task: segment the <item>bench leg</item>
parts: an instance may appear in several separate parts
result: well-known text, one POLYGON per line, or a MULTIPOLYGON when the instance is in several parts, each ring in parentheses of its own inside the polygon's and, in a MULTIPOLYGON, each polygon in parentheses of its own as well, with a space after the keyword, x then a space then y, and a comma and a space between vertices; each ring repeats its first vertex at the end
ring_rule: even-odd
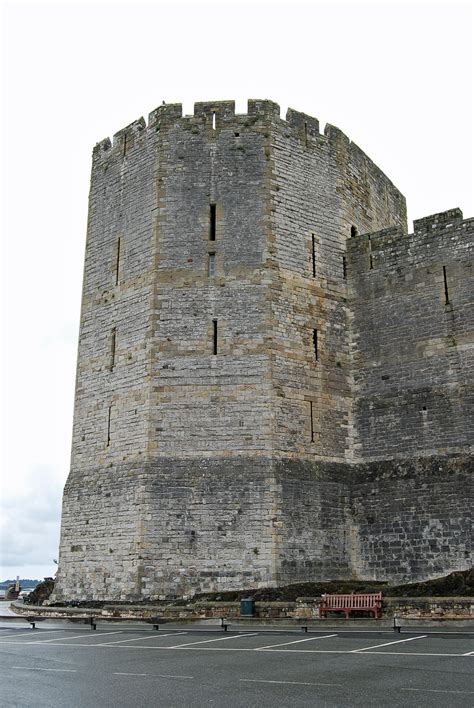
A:
POLYGON ((157 624, 153 624, 153 629, 155 630, 159 630, 159 625, 157 624))
POLYGON ((35 623, 34 621, 30 621, 31 629, 34 630, 35 628, 35 623))

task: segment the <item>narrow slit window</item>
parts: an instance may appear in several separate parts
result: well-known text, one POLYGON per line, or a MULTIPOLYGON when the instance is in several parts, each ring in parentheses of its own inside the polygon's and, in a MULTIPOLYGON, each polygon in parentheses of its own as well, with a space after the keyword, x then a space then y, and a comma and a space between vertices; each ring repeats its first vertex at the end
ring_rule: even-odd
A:
POLYGON ((107 430, 107 447, 111 446, 110 445, 111 437, 111 413, 112 407, 111 404, 108 408, 107 430))
POLYGON ((123 156, 127 155, 126 154, 127 146, 127 137, 126 132, 123 137, 123 156))
POLYGON ((317 329, 313 329, 313 346, 315 359, 317 362, 319 358, 318 343, 318 331, 317 329))
POLYGON ((211 241, 215 241, 216 239, 216 204, 210 204, 210 225, 209 240, 211 241))
POLYGON ((311 433, 310 440, 312 442, 314 442, 314 423, 313 406, 313 402, 309 400, 310 423, 310 435, 311 433))
POLYGON ((217 325, 217 320, 213 319, 213 355, 217 355, 217 332, 218 334, 217 325))
POLYGON ((216 128, 216 113, 214 112, 212 112, 212 129, 215 130, 216 128))
POLYGON ((215 275, 215 254, 216 253, 212 252, 208 254, 208 277, 211 277, 215 275))
POLYGON ((117 241, 116 253, 115 272, 115 284, 118 285, 119 281, 120 260, 121 252, 121 238, 119 237, 117 241))
POLYGON ((450 304, 449 295, 446 266, 443 266, 443 277, 444 283, 445 303, 446 305, 450 304))
POLYGON ((116 328, 114 327, 111 332, 111 338, 110 359, 110 370, 112 371, 114 368, 115 364, 116 342, 116 328))
POLYGON ((304 124, 304 135, 305 145, 307 148, 308 142, 308 128, 307 121, 305 121, 304 124))
POLYGON ((343 278, 343 279, 347 279, 347 264, 346 255, 345 257, 343 254, 342 259, 343 278))
POLYGON ((312 268, 313 278, 317 277, 316 276, 316 241, 315 236, 316 235, 312 234, 312 268))
POLYGON ((372 248, 370 236, 369 237, 368 241, 369 253, 369 269, 373 269, 373 263, 372 248))
POLYGON ((352 225, 351 228, 351 238, 357 236, 358 232, 356 226, 352 225))

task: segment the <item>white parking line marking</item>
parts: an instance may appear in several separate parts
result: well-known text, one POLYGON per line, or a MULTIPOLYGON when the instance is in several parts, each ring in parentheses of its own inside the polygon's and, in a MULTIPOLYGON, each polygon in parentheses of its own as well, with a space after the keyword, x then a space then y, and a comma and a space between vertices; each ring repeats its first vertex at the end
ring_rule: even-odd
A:
POLYGON ((34 667, 18 666, 13 666, 12 669, 29 670, 39 671, 60 672, 72 672, 74 673, 78 671, 74 670, 64 669, 50 668, 34 667))
POLYGON ((474 694, 474 691, 470 691, 448 690, 434 689, 412 688, 403 688, 402 686, 401 690, 408 691, 424 692, 437 693, 460 694, 474 694))
MULTIPOLYGON (((15 637, 26 636, 31 636, 32 631, 35 631, 30 629, 28 632, 26 632, 18 634, 14 632, 10 635, 6 635, 6 637, 15 636, 15 637)), ((41 630, 41 634, 55 632, 63 632, 64 630, 60 629, 62 630, 41 630)), ((1 636, 0 639, 2 638, 1 636)))
POLYGON ((240 638, 252 636, 257 636, 258 633, 254 633, 250 634, 246 633, 247 634, 231 636, 222 637, 214 639, 203 640, 196 642, 182 644, 169 647, 168 648, 172 649, 176 649, 184 647, 187 647, 199 644, 207 643, 212 642, 221 641, 240 638))
POLYGON ((349 653, 356 653, 368 650, 376 649, 377 648, 396 644, 401 643, 407 642, 419 639, 426 638, 428 635, 420 635, 422 636, 413 637, 401 640, 386 643, 353 650, 349 653))
POLYGON ((272 684, 284 684, 295 685, 318 686, 342 686, 341 684, 329 683, 323 683, 303 682, 291 681, 269 680, 243 679, 241 678, 240 681, 245 682, 259 683, 272 684))
POLYGON ((277 647, 285 646, 299 643, 304 642, 330 638, 338 636, 337 634, 330 634, 332 635, 317 636, 304 639, 300 640, 282 643, 275 645, 269 645, 261 647, 256 648, 255 651, 259 651, 277 647))
POLYGON ((463 655, 466 656, 470 656, 474 655, 474 650, 473 652, 469 652, 463 655))
MULTIPOLYGON (((72 637, 63 637, 45 640, 38 640, 29 642, 25 642, 25 644, 42 644, 54 642, 59 641, 65 639, 69 640, 79 638, 84 638, 84 632, 80 635, 76 635, 72 637)), ((116 632, 111 632, 95 634, 92 638, 113 634, 123 633, 119 631, 114 631, 116 632)))
POLYGON ((195 678, 193 676, 183 675, 154 674, 139 673, 125 672, 113 672, 113 675, 124 676, 136 676, 140 677, 161 678, 182 679, 186 679, 191 680, 195 678))
POLYGON ((168 637, 169 636, 173 636, 186 635, 188 632, 177 632, 179 633, 155 634, 149 637, 141 637, 129 639, 118 640, 111 642, 96 644, 93 646, 110 646, 116 644, 127 642, 138 641, 143 640, 143 641, 152 639, 168 637))
MULTIPOLYGON (((90 649, 99 648, 118 649, 130 650, 135 649, 139 650, 143 649, 148 650, 177 650, 182 647, 187 651, 216 651, 239 652, 251 652, 255 653, 255 649, 251 648, 190 646, 178 645, 169 647, 165 646, 160 646, 128 645, 124 646, 119 644, 111 646, 96 644, 85 644, 79 643, 69 644, 65 642, 56 646, 74 647, 73 648, 81 647, 90 649)), ((456 653, 427 652, 360 651, 357 656, 385 655, 388 656, 411 656, 465 658, 472 658, 471 655, 456 653)), ((348 650, 326 650, 280 649, 261 650, 270 653, 285 653, 295 655, 302 653, 313 654, 324 654, 347 655, 355 652, 348 650)), ((32 644, 29 642, 16 642, 12 641, 3 643, 6 644, 19 645, 32 644)), ((40 642, 35 645, 49 647, 45 642, 40 642)))

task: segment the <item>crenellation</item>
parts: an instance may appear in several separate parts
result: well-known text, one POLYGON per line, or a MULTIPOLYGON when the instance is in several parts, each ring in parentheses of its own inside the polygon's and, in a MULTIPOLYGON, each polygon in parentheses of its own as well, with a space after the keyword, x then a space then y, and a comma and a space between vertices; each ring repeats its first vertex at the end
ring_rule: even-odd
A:
POLYGON ((81 316, 70 476, 65 489, 56 599, 136 600, 207 591, 269 586, 291 582, 348 577, 409 580, 467 567, 467 512, 464 494, 472 468, 474 341, 472 262, 474 223, 456 209, 415 221, 413 234, 407 235, 405 199, 383 172, 341 131, 328 123, 322 136, 317 119, 289 108, 285 121, 276 102, 249 99, 247 114, 236 114, 234 101, 196 102, 193 115, 183 116, 181 104, 165 104, 118 132, 94 147, 81 316))
POLYGON ((435 230, 437 231, 441 229, 450 229, 463 221, 463 212, 458 207, 413 221, 414 234, 423 233, 429 233, 435 230))

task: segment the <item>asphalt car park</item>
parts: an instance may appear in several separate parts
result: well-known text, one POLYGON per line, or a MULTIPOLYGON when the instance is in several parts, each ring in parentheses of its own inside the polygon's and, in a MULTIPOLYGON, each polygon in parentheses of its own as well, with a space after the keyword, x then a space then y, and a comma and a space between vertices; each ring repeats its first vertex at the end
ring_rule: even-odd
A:
POLYGON ((164 706, 169 707, 196 706, 319 706, 323 707, 368 706, 466 706, 473 703, 474 687, 472 672, 474 656, 474 635, 468 629, 438 632, 425 628, 411 628, 399 634, 392 631, 326 629, 311 630, 306 634, 296 631, 272 630, 249 626, 243 631, 220 632, 215 629, 184 626, 165 626, 157 632, 148 628, 110 624, 94 631, 77 624, 66 629, 62 623, 46 622, 34 630, 21 626, 0 626, 2 704, 16 706, 164 706))

